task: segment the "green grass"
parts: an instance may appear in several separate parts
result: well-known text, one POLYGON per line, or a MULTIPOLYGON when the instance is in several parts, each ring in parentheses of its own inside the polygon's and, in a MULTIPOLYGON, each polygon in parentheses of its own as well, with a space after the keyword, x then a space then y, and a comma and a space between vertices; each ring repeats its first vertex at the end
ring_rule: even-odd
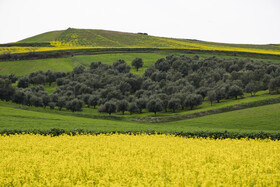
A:
MULTIPOLYGON (((168 55, 173 53, 166 53, 160 52, 162 53, 115 53, 107 54, 85 55, 79 55, 72 57, 64 58, 32 60, 12 61, 0 62, 0 74, 4 75, 8 75, 12 73, 19 76, 27 75, 35 71, 41 70, 45 71, 49 70, 56 71, 67 72, 72 71, 75 66, 82 64, 86 66, 89 66, 91 62, 96 61, 94 62, 100 61, 103 63, 112 65, 117 59, 124 59, 127 63, 127 64, 131 65, 132 60, 138 57, 142 58, 144 62, 144 67, 140 68, 138 72, 132 67, 131 72, 138 74, 143 74, 148 66, 155 63, 159 58, 164 58, 168 55)), ((278 60, 266 58, 265 59, 259 58, 251 58, 252 60, 267 61, 275 62, 275 63, 279 62, 278 60)), ((204 54, 199 54, 201 59, 207 58, 213 56, 213 54, 206 53, 204 54)), ((221 55, 216 55, 217 57, 224 58, 233 58, 233 56, 221 55)), ((197 54, 184 54, 191 57, 197 54)), ((239 57, 238 58, 244 59, 247 57, 239 57)), ((179 53, 175 53, 177 55, 182 55, 179 53)))
POLYGON ((48 59, 32 60, 12 61, 0 62, 0 74, 4 75, 8 75, 12 73, 13 73, 18 76, 28 75, 29 74, 36 71, 40 70, 45 71, 50 70, 55 71, 68 72, 73 70, 74 66, 70 59, 66 58, 58 58, 56 59, 48 59))
POLYGON ((180 126, 179 125, 192 129, 193 128, 203 130, 226 130, 239 132, 242 131, 255 131, 253 132, 262 131, 280 132, 280 104, 273 104, 269 105, 240 110, 229 112, 218 114, 206 116, 198 118, 166 123, 171 126, 174 125, 180 126))
POLYGON ((55 40, 56 40, 56 38, 64 31, 50 31, 52 32, 48 32, 44 33, 31 37, 28 38, 20 41, 17 43, 36 43, 49 42, 55 40))
POLYGON ((272 105, 268 105, 224 113, 186 120, 163 123, 143 123, 128 121, 95 119, 64 115, 32 111, 24 110, 12 107, 2 106, 0 104, 0 129, 39 129, 62 128, 67 130, 72 129, 80 128, 97 131, 137 131, 154 130, 158 132, 193 131, 198 131, 202 130, 211 131, 222 131, 227 130, 231 132, 257 132, 261 131, 270 132, 280 132, 280 104, 274 104, 272 105))

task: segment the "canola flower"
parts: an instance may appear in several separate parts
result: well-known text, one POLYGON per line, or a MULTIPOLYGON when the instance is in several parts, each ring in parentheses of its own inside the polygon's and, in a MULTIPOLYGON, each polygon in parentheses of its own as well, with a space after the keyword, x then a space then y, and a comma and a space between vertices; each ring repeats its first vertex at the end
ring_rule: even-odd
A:
POLYGON ((0 186, 71 186, 75 185, 82 186, 280 186, 280 142, 269 140, 250 140, 246 139, 238 140, 229 139, 219 140, 199 138, 190 138, 176 137, 172 135, 120 135, 116 134, 110 135, 80 135, 74 136, 64 135, 56 137, 26 134, 22 135, 0 136, 0 186))

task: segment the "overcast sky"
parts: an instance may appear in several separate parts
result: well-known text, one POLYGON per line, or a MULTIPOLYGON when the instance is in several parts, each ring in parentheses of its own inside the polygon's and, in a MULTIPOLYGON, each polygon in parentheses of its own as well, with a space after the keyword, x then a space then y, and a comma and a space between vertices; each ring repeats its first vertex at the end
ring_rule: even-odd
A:
POLYGON ((218 42, 258 44, 280 43, 280 0, 136 0, 41 0, 0 0, 0 18, 1 22, 0 37, 0 43, 14 42, 32 36, 49 31, 58 30, 63 30, 69 27, 76 28, 99 29, 129 32, 145 32, 151 35, 158 36, 178 38, 195 39, 218 42))

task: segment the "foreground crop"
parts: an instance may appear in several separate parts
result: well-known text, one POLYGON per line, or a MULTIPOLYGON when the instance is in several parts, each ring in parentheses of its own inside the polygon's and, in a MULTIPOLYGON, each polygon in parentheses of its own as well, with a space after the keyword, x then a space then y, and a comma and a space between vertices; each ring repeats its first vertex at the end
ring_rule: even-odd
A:
POLYGON ((72 136, 64 135, 55 137, 38 135, 22 135, 0 136, 0 185, 28 185, 41 186, 50 185, 59 186, 82 185, 120 185, 127 186, 144 185, 169 186, 173 185, 188 186, 207 185, 214 186, 221 185, 225 186, 240 185, 249 186, 253 185, 260 186, 276 186, 280 185, 280 162, 279 158, 280 152, 280 142, 269 140, 236 140, 228 139, 222 140, 202 139, 189 139, 167 135, 100 135, 96 136, 88 135, 82 135, 72 136))

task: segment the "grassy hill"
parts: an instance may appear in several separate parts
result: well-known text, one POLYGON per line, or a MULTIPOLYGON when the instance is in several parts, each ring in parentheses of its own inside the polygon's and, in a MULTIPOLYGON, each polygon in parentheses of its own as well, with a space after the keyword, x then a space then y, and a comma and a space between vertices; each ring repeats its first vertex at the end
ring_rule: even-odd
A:
MULTIPOLYGON (((247 52, 254 53, 271 54, 280 55, 280 45, 275 44, 265 45, 234 44, 231 44, 208 42, 196 40, 182 39, 178 39, 152 36, 141 34, 102 30, 82 29, 76 29, 70 28, 63 31, 54 31, 41 34, 20 41, 17 43, 36 43, 49 42, 56 48, 86 48, 84 47, 93 48, 116 47, 139 48, 160 48, 183 49, 208 50, 211 51, 224 51, 247 52)), ((35 49, 39 51, 50 50, 56 50, 50 47, 42 50, 38 49, 35 49)))

